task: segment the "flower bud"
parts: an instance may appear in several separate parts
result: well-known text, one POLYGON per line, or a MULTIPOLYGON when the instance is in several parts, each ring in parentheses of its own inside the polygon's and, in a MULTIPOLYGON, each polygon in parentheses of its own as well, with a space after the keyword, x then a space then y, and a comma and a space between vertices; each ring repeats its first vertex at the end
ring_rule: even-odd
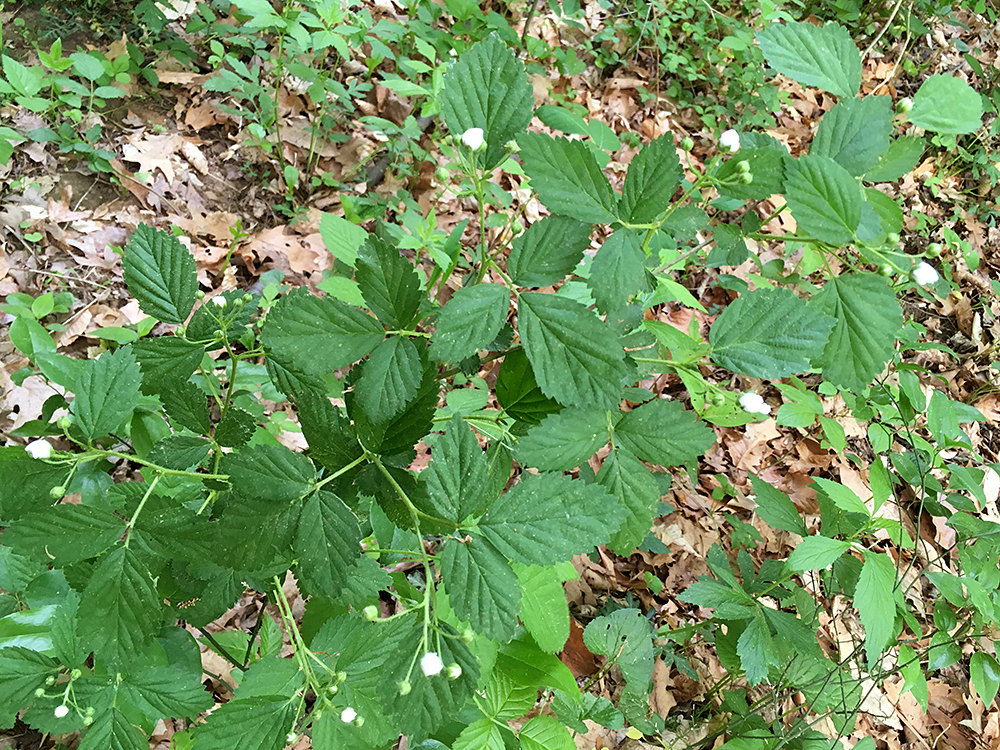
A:
POLYGON ((93 715, 85 715, 82 721, 85 726, 89 726, 93 724, 94 720, 93 715))
POLYGON ((293 731, 288 733, 286 737, 286 744, 290 744, 294 743, 297 738, 297 734, 293 731))
POLYGON ((893 267, 889 264, 882 264, 878 270, 879 275, 886 277, 890 277, 893 271, 893 267))
POLYGON ((180 337, 184 337, 186 333, 186 327, 183 325, 179 325, 175 330, 175 336, 180 337))
POLYGON ((915 267, 911 273, 913 280, 918 284, 925 286, 934 284, 939 280, 939 276, 936 270, 931 266, 925 262, 921 262, 915 267))
POLYGON ((411 683, 407 680, 403 680, 398 683, 398 687, 399 693, 402 696, 408 695, 411 691, 412 687, 411 683))
POLYGON ((200 289, 196 291, 195 296, 197 300, 203 300, 205 296, 205 292, 204 291, 200 289))
POLYGON ((86 716, 90 716, 92 717, 95 713, 95 707, 93 706, 87 706, 85 713, 86 716))
POLYGON ((352 707, 348 707, 342 710, 340 717, 344 723, 352 723, 357 717, 357 713, 352 707))
POLYGON ((461 676, 462 672, 461 666, 456 663, 453 663, 446 668, 446 675, 448 679, 453 681, 458 679, 461 676))
POLYGON ((342 683, 346 681, 347 677, 347 672, 342 670, 335 673, 335 678, 338 683, 342 683))
POLYGON ((40 698, 44 696, 45 692, 44 688, 38 688, 34 691, 34 695, 36 698, 40 698))
POLYGON ((751 171, 749 162, 746 160, 740 160, 736 165, 736 169, 738 173, 745 174, 751 171))
POLYGON ((464 144, 474 151, 480 150, 485 145, 484 136, 484 130, 481 128, 470 128, 461 135, 461 139, 464 144))
POLYGON ((710 399, 710 403, 714 406, 720 406, 724 405, 726 400, 724 395, 720 393, 714 393, 710 399))
POLYGON ((363 726, 364 722, 364 718, 362 716, 358 716, 351 722, 354 726, 359 728, 363 726))
POLYGON ((66 431, 72 426, 73 422, 72 418, 68 415, 62 415, 57 421, 57 425, 61 430, 66 431))
POLYGON ((925 255, 930 258, 935 258, 939 257, 942 253, 943 249, 941 243, 934 242, 929 244, 925 252, 925 255))
POLYGON ((336 695, 339 691, 339 686, 335 684, 327 686, 327 690, 328 694, 332 696, 336 695))
POLYGON ((70 676, 71 680, 75 680, 79 679, 82 675, 82 671, 78 668, 71 669, 70 676))
POLYGON ((421 657, 420 666, 422 673, 426 676, 433 676, 439 674, 444 668, 443 662, 437 652, 427 652, 421 657))
POLYGON ((475 632, 470 628, 466 628, 461 632, 461 637, 463 641, 466 645, 470 644, 475 638, 475 632))
POLYGON ((901 239, 899 234, 894 232, 887 235, 887 243, 891 245, 898 245, 901 239))
POLYGON ((753 175, 750 173, 743 173, 739 175, 739 182, 745 185, 750 185, 753 181, 753 175))
POLYGON ((251 303, 253 299, 253 295, 249 293, 245 293, 242 298, 243 302, 247 304, 251 303))
POLYGON ((519 150, 519 146, 515 140, 510 140, 505 143, 505 150, 509 153, 514 153, 519 150))
POLYGON ((515 220, 512 225, 512 229, 515 234, 519 234, 524 231, 524 227, 523 223, 519 220, 515 220))
POLYGON ((46 686, 51 686, 55 684, 56 679, 55 676, 49 675, 51 676, 46 677, 45 682, 46 686))
POLYGON ((70 709, 65 705, 58 705, 54 710, 54 714, 56 718, 62 718, 68 715, 70 709))
POLYGON ((27 444, 24 448, 32 458, 39 459, 46 459, 51 457, 53 451, 52 446, 46 439, 38 439, 27 444))
POLYGON ((211 300, 212 303, 220 308, 225 308, 227 304, 226 298, 220 294, 213 297, 211 300))
POLYGON ((903 97, 897 101, 895 109, 897 114, 906 114, 912 109, 913 103, 911 98, 907 97, 903 97))
POLYGON ((732 153, 739 151, 740 147, 740 140, 739 135, 735 129, 728 129, 721 134, 719 141, 719 146, 722 151, 732 153))
POLYGON ((450 181, 450 173, 448 169, 442 166, 440 166, 435 169, 435 176, 438 182, 444 183, 450 181))
POLYGON ((67 487, 59 485, 51 488, 49 494, 51 498, 57 500, 61 499, 65 496, 67 487))
POLYGON ((367 605, 363 610, 363 615, 366 619, 370 621, 374 621, 379 618, 379 608, 375 605, 367 605))
POLYGON ((681 149, 686 152, 691 152, 695 144, 691 137, 686 137, 681 140, 680 145, 681 149))

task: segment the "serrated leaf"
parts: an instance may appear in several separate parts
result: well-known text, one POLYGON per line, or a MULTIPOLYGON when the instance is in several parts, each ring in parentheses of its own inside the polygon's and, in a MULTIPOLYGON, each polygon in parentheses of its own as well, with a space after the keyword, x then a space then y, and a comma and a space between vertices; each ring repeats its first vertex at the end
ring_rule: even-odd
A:
POLYGON ((531 428, 525 436, 519 439, 513 455, 520 464, 544 471, 568 471, 580 465, 593 455, 601 446, 607 443, 609 435, 609 419, 607 414, 594 409, 569 408, 548 416, 538 425, 531 428))
POLYGON ((123 685, 132 701, 143 713, 152 718, 187 717, 192 718, 212 707, 213 703, 212 696, 200 682, 179 669, 163 667, 150 667, 134 674, 128 674, 125 679, 123 685))
POLYGON ((576 572, 570 567, 568 573, 565 569, 569 564, 558 566, 527 566, 516 563, 513 567, 521 586, 520 618, 540 649, 548 653, 557 653, 563 649, 570 635, 570 614, 563 581, 576 577, 576 572))
POLYGON ((752 686, 756 686, 767 677, 769 666, 778 663, 772 648, 772 639, 769 627, 761 616, 751 618, 737 642, 737 651, 748 682, 752 686))
POLYGON ((521 590, 517 577, 503 556, 480 538, 475 537, 467 542, 449 540, 440 556, 441 573, 446 590, 455 593, 450 599, 454 611, 463 620, 468 621, 473 629, 489 638, 503 642, 509 640, 516 630, 521 601, 521 590))
POLYGON ((76 395, 71 405, 77 424, 86 437, 90 440, 108 435, 130 416, 138 403, 140 393, 141 371, 130 348, 126 346, 89 361, 81 374, 76 395))
POLYGON ((211 426, 211 419, 207 404, 208 396, 191 381, 164 381, 157 393, 167 414, 171 421, 192 431, 201 434, 207 433, 211 426))
POLYGON ((641 246, 641 239, 635 231, 624 227, 615 231, 603 244, 592 261, 590 277, 587 282, 599 310, 603 314, 619 310, 627 306, 632 296, 651 289, 645 268, 646 255, 641 246))
POLYGON ((328 251, 332 254, 334 258, 352 267, 356 265, 358 258, 358 251, 369 235, 363 228, 335 214, 324 212, 321 217, 319 227, 320 234, 328 251))
POLYGON ((648 683, 652 679, 654 652, 650 624, 638 609, 620 609, 606 616, 599 617, 589 623, 584 630, 583 639, 588 650, 592 653, 607 656, 619 667, 627 683, 624 694, 648 696, 648 683))
POLYGON ((624 351, 611 329, 580 303, 563 296, 531 292, 520 295, 519 318, 522 343, 539 386, 545 395, 567 405, 616 409, 621 396, 622 382, 631 374, 624 360, 624 351))
POLYGON ((787 531, 798 534, 803 537, 807 536, 807 530, 804 522, 798 510, 787 494, 778 490, 762 479, 753 475, 749 475, 756 495, 756 513, 773 528, 787 531))
POLYGON ((320 298, 310 294, 303 286, 281 298, 269 312, 261 336, 262 343, 270 350, 280 353, 281 359, 308 372, 326 373, 356 362, 370 352, 384 337, 384 330, 377 320, 358 309, 347 305, 329 296, 320 298))
POLYGON ((130 293, 138 300, 143 312, 165 323, 182 324, 190 314, 195 302, 198 287, 196 266, 191 252, 173 235, 145 224, 139 224, 125 248, 123 263, 125 281, 130 293))
MULTIPOLYGON (((495 722, 488 718, 481 718, 466 726, 451 745, 451 750, 505 750, 503 731, 495 722)), ((430 748, 422 748, 418 745, 419 750, 430 750, 430 748)))
POLYGON ((91 647, 98 659, 121 668, 140 653, 152 640, 162 626, 161 601, 149 571, 140 556, 131 548, 119 546, 100 559, 83 594, 79 610, 79 632, 81 639, 91 647))
POLYGON ((506 142, 520 137, 532 116, 533 91, 525 73, 523 64, 494 33, 465 51, 445 74, 441 95, 441 110, 451 133, 458 137, 471 128, 483 128, 486 147, 481 163, 486 171, 492 170, 507 158, 506 142))
POLYGON ((896 337, 902 328, 902 313, 898 301, 884 279, 874 274, 852 274, 828 280, 821 291, 811 299, 810 305, 836 320, 825 348, 815 363, 822 366, 824 378, 840 388, 861 390, 867 387, 894 354, 896 337))
POLYGON ((968 83, 949 75, 940 74, 931 76, 924 81, 914 96, 913 105, 907 115, 910 122, 917 126, 930 131, 955 135, 974 132, 982 126, 983 109, 981 97, 968 83))
POLYGON ((673 141, 673 135, 668 132, 657 137, 639 151, 629 163, 617 212, 622 220, 631 223, 649 223, 658 218, 670 205, 672 196, 683 178, 683 172, 673 141))
POLYGON ((892 119, 891 98, 887 96, 868 96, 864 98, 852 98, 841 101, 823 116, 809 150, 810 155, 824 156, 834 160, 853 176, 861 176, 874 167, 889 148, 889 138, 892 131, 892 119))
POLYGON ((231 289, 212 298, 225 300, 226 305, 220 308, 216 302, 204 303, 194 312, 187 326, 186 337, 190 340, 204 343, 211 348, 221 348, 221 338, 217 338, 216 331, 226 330, 226 340, 233 343, 247 332, 247 327, 257 307, 259 298, 251 295, 251 302, 243 303, 244 291, 237 289, 231 289))
POLYGON ((656 515, 661 495, 658 483, 649 470, 637 458, 617 448, 606 457, 597 477, 597 483, 618 499, 627 512, 620 528, 610 539, 608 546, 618 554, 629 555, 650 532, 653 519, 656 515))
POLYGON ((855 513, 867 516, 871 515, 866 505, 852 489, 838 482, 822 478, 813 478, 813 483, 817 490, 830 498, 837 507, 848 513, 855 513))
POLYGON ((856 587, 854 604, 859 613, 860 620, 865 629, 865 648, 869 664, 875 664, 895 633, 895 620, 896 604, 893 590, 896 578, 895 566, 891 558, 886 554, 867 551, 859 579, 856 587))
POLYGON ((106 510, 93 506, 67 504, 45 509, 44 513, 29 514, 16 521, 4 533, 4 544, 31 558, 61 566, 99 555, 114 545, 125 531, 125 521, 106 510))
POLYGON ((11 726, 17 712, 34 702, 34 691, 45 686, 45 681, 48 676, 56 677, 59 673, 59 664, 49 656, 21 647, 0 648, 0 725, 11 726))
POLYGON ((707 576, 701 576, 678 596, 680 600, 698 606, 720 610, 719 615, 736 619, 747 616, 752 602, 744 592, 734 589, 707 576))
POLYGON ((155 394, 163 390, 168 382, 186 381, 200 364, 205 354, 204 345, 177 337, 162 337, 153 339, 143 339, 134 343, 131 348, 142 372, 142 392, 148 394, 155 394))
POLYGON ((548 565, 561 562, 605 542, 618 527, 625 514, 618 501, 596 485, 588 485, 558 474, 524 475, 515 487, 500 497, 478 524, 485 539, 511 561, 531 565, 548 565))
POLYGON ((805 537, 793 550, 786 563, 788 569, 797 572, 807 570, 821 570, 834 563, 850 546, 850 542, 815 535, 805 537))
POLYGON ((518 734, 522 750, 575 750, 577 746, 566 727, 555 716, 545 715, 539 715, 528 720, 523 726, 518 734))
POLYGON ((355 279, 368 306, 383 324, 392 328, 404 329, 408 327, 416 314, 421 296, 417 274, 412 264, 401 255, 399 250, 375 235, 371 235, 360 248, 355 279))
POLYGON ((559 659, 556 655, 542 652, 526 631, 510 642, 501 646, 497 653, 495 670, 507 676, 518 685, 529 685, 539 687, 547 687, 563 691, 578 701, 581 697, 580 690, 571 672, 559 659))
POLYGON ((507 271, 515 285, 527 287, 540 287, 557 283, 574 271, 589 246, 592 225, 570 218, 553 214, 532 223, 525 232, 514 240, 507 264, 507 271))
POLYGON ((482 450, 473 432, 460 416, 456 415, 446 424, 443 436, 434 436, 432 443, 432 459, 429 466, 421 474, 421 480, 425 485, 434 515, 459 524, 471 516, 477 516, 484 511, 483 505, 494 500, 485 492, 488 488, 487 463, 482 450))
POLYGON ((868 182, 889 182, 897 180, 912 171, 919 162, 924 152, 926 145, 923 139, 915 136, 905 136, 893 140, 886 151, 872 169, 864 175, 863 179, 868 182))
POLYGON ((760 133, 745 133, 741 136, 741 148, 738 154, 732 157, 721 166, 716 176, 718 189, 721 195, 744 200, 759 200, 768 198, 773 194, 784 193, 786 166, 791 160, 786 148, 774 138, 760 133), (754 180, 749 184, 743 184, 736 176, 741 168, 737 165, 746 160, 754 180))
POLYGON ((133 725, 123 711, 116 706, 112 706, 107 710, 96 715, 93 723, 84 734, 78 750, 147 750, 149 742, 145 734, 140 729, 133 725))
POLYGON ((707 451, 715 441, 714 432, 706 425, 698 421, 694 413, 685 409, 678 403, 662 399, 655 399, 626 413, 615 426, 613 437, 616 445, 635 454, 639 459, 663 466, 677 466, 690 462, 707 451))
POLYGON ((772 23, 756 34, 756 38, 769 65, 777 71, 806 86, 816 87, 845 99, 856 96, 861 84, 861 61, 859 52, 846 29, 834 23, 828 23, 820 28, 804 21, 784 24, 772 23))
POLYGON ((546 415, 559 411, 562 407, 558 402, 545 396, 536 382, 530 362, 522 349, 518 349, 505 355, 498 374, 496 385, 497 401, 509 416, 528 424, 539 424, 546 415))
POLYGON ((297 398, 296 405, 300 424, 309 447, 309 455, 316 461, 331 471, 337 471, 361 456, 363 451, 348 421, 324 394, 304 393, 297 398))
POLYGON ((863 201, 858 183, 844 168, 828 157, 809 154, 789 161, 786 170, 785 197, 801 232, 824 242, 832 244, 846 244, 852 242, 861 220, 863 201))
POLYGON ((474 286, 458 289, 439 314, 431 341, 430 356, 438 362, 459 362, 486 347, 495 340, 506 320, 510 302, 509 292, 505 286, 498 284, 478 284, 474 286))
POLYGON ((214 436, 215 441, 222 447, 239 448, 248 442, 256 430, 257 422, 255 417, 242 409, 230 407, 223 415, 215 429, 214 436))
POLYGON ((375 349, 365 364, 363 373, 355 385, 355 396, 357 404, 373 422, 385 422, 403 411, 408 403, 415 398, 420 388, 423 371, 423 364, 416 346, 410 339, 399 336, 393 336, 380 343, 375 349))
POLYGON ((235 747, 245 750, 280 750, 286 746, 285 738, 293 727, 296 701, 280 695, 260 695, 254 697, 234 699, 219 707, 204 725, 198 726, 196 732, 196 747, 200 750, 231 750, 235 747))
POLYGON ((68 474, 68 467, 49 464, 37 459, 32 459, 22 446, 0 447, 0 485, 4 488, 0 495, 0 522, 6 525, 23 514, 50 505, 52 501, 48 494, 52 487, 62 484, 68 474))
POLYGON ((296 575, 305 592, 310 595, 331 598, 337 597, 353 571, 360 552, 361 533, 357 519, 341 499, 331 492, 322 490, 313 494, 305 503, 302 509, 294 548, 298 564, 296 575))
POLYGON ((970 657, 970 677, 973 685, 986 706, 991 706, 1000 686, 1000 666, 994 656, 978 650, 970 657))
POLYGON ((808 371, 811 362, 822 354, 835 322, 833 318, 811 306, 787 289, 762 289, 743 294, 717 317, 710 331, 713 362, 735 372, 757 378, 781 378, 808 371))
POLYGON ((224 456, 221 467, 223 472, 229 475, 231 484, 234 490, 247 498, 264 501, 276 512, 282 509, 282 505, 297 500, 312 491, 315 481, 315 470, 308 458, 281 445, 254 445, 224 456))
POLYGON ((200 464, 208 454, 212 444, 206 439, 199 437, 179 435, 171 435, 155 444, 149 454, 149 460, 156 464, 169 469, 180 470, 187 470, 200 464))
POLYGON ((531 186, 538 194, 540 201, 553 212, 587 223, 611 223, 617 220, 617 196, 591 152, 583 142, 529 132, 517 137, 524 170, 531 180, 531 186))

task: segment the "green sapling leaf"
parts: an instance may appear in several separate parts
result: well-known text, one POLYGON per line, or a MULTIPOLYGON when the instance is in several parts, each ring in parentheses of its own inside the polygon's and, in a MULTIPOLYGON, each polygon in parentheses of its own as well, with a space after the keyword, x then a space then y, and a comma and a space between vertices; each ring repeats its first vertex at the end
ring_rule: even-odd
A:
POLYGON ((131 294, 138 300, 143 311, 165 323, 183 324, 193 307, 198 286, 195 263, 191 252, 173 235, 145 224, 139 224, 125 248, 123 264, 125 281, 131 294))

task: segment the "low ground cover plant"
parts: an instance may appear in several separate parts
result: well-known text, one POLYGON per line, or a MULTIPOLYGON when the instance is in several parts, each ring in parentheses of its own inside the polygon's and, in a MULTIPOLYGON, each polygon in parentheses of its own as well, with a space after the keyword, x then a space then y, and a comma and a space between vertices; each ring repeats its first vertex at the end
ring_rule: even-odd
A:
POLYGON ((766 133, 726 131, 703 170, 680 161, 693 145, 666 134, 641 146, 617 191, 601 170, 608 157, 598 143, 526 130, 535 113, 550 129, 573 134, 579 123, 551 109, 537 113, 523 65, 499 35, 489 35, 463 52, 440 79, 440 112, 450 133, 450 165, 479 209, 478 234, 468 245, 443 241, 413 258, 400 250, 407 233, 385 222, 366 229, 328 213, 319 227, 339 273, 325 290, 229 291, 205 298, 190 251, 172 234, 141 224, 123 251, 125 281, 150 321, 134 339, 85 362, 59 354, 41 321, 56 305, 15 297, 6 303, 18 326, 12 337, 34 369, 66 393, 47 402, 43 418, 20 429, 28 446, 0 448, 0 615, 0 726, 20 720, 47 734, 83 731, 80 748, 144 748, 158 718, 188 717, 192 726, 173 738, 177 748, 282 748, 307 733, 314 748, 389 748, 402 733, 418 748, 571 748, 586 719, 663 741, 665 720, 648 709, 654 658, 692 675, 691 647, 710 642, 736 686, 719 705, 729 724, 697 741, 706 745, 725 732, 728 748, 836 747, 820 720, 848 735, 867 690, 893 672, 926 708, 926 675, 969 655, 972 685, 990 703, 1000 683, 1000 665, 979 637, 997 626, 997 525, 978 516, 983 468, 961 426, 983 415, 923 384, 899 352, 919 345, 919 330, 903 317, 900 294, 947 291, 956 259, 931 244, 920 256, 900 249, 903 210, 876 186, 899 179, 918 163, 925 143, 902 126, 955 136, 980 127, 980 97, 956 77, 931 76, 908 103, 860 94, 861 57, 845 28, 786 22, 764 27, 754 38, 771 69, 837 98, 805 155, 795 157, 766 133), (786 397, 780 423, 813 428, 867 472, 870 499, 830 479, 817 478, 820 528, 810 528, 788 495, 752 476, 757 515, 776 530, 802 537, 789 558, 753 561, 754 534, 742 526, 743 544, 714 545, 706 558, 711 570, 679 597, 713 615, 683 628, 658 627, 638 607, 611 609, 587 624, 583 643, 620 671, 623 687, 615 702, 586 693, 556 656, 570 633, 563 582, 575 575, 570 560, 601 545, 626 556, 646 540, 667 490, 715 444, 713 429, 761 420, 772 408, 758 392, 731 388, 732 376, 772 382, 786 397), (748 282, 719 273, 727 301, 706 332, 673 328, 654 314, 665 301, 701 307, 677 276, 691 269, 739 266, 756 238, 784 242, 787 263, 762 264, 748 282), (886 513, 904 492, 955 530, 958 540, 946 567, 925 560, 906 516, 886 513), (843 655, 819 638, 818 598, 847 597, 864 627, 863 644, 843 655), (796 376, 819 374, 825 394, 838 393, 869 433, 865 457, 848 446, 843 429, 796 376), (231 663, 233 698, 212 710, 194 632, 231 663), (498 176, 521 174, 550 214, 519 229, 498 176), (269 404, 292 404, 309 449, 293 452, 267 431, 269 404), (205 629, 250 590, 261 609, 252 632, 205 629), (907 588, 936 587, 932 633, 922 628, 907 588), (669 399, 639 385, 661 373, 679 378, 687 396, 669 399), (309 602, 297 619, 282 586, 290 572, 309 602), (788 211, 795 233, 775 238, 763 229, 774 215, 788 211), (774 719, 767 711, 795 692, 806 698, 798 709, 774 719), (430 446, 431 463, 418 473, 412 466, 418 444, 430 446), (756 213, 755 201, 784 197, 770 217, 756 213), (503 227, 510 243, 488 244, 486 227, 503 227), (479 376, 486 362, 500 362, 492 383, 479 376), (745 691, 765 683, 773 690, 757 701, 745 691))

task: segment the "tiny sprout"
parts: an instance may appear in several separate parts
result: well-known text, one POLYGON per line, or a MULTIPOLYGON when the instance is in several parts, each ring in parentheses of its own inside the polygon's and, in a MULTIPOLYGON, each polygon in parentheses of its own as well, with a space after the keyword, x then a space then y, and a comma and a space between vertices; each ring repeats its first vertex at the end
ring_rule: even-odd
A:
POLYGON ((741 173, 739 176, 739 180, 742 184, 747 185, 751 184, 753 181, 753 175, 750 173, 741 173))
POLYGON ((939 257, 942 253, 943 249, 941 243, 934 242, 929 244, 925 252, 926 256, 930 258, 935 258, 939 257))
POLYGON ((370 621, 374 621, 379 618, 379 608, 375 605, 367 605, 363 610, 363 614, 365 618, 370 621))
POLYGON ((456 663, 453 663, 446 668, 446 675, 448 679, 453 681, 458 679, 461 676, 462 672, 461 666, 456 663))
POLYGON ((49 493, 51 498, 56 500, 60 499, 64 497, 66 493, 66 486, 55 486, 51 488, 49 493))
POLYGON ((203 300, 205 296, 206 296, 204 291, 200 289, 196 291, 195 296, 197 300, 203 300))
POLYGON ((751 172, 749 162, 746 160, 741 160, 736 164, 736 168, 739 173, 744 174, 751 172))
POLYGON ((54 710, 54 714, 56 718, 62 718, 68 715, 70 709, 65 705, 58 705, 54 710))
POLYGON ((82 671, 78 668, 71 669, 70 676, 71 680, 75 680, 79 679, 82 675, 82 671))
POLYGON ((399 694, 402 696, 408 695, 411 691, 412 687, 411 683, 407 680, 403 680, 398 683, 399 694))
POLYGON ((38 688, 34 691, 34 695, 36 698, 40 698, 44 696, 45 692, 44 688, 38 688))
POLYGON ((691 152, 694 147, 694 140, 690 137, 686 137, 681 140, 680 145, 681 149, 686 152, 691 152))

